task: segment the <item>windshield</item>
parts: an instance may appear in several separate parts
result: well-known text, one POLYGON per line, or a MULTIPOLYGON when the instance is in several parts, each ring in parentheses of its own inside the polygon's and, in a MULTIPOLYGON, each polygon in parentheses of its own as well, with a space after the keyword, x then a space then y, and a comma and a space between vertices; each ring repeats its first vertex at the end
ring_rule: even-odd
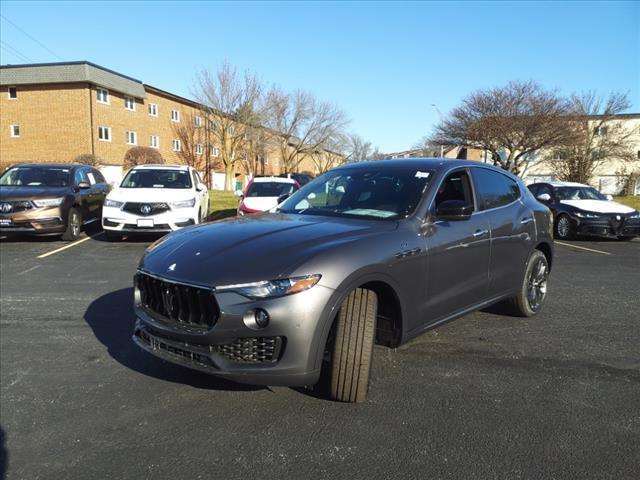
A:
POLYGON ((559 200, 606 200, 606 197, 599 192, 595 189, 591 187, 558 187, 556 190, 556 195, 559 200))
POLYGON ((414 168, 399 168, 341 169, 326 173, 305 186, 281 205, 280 211, 286 213, 385 219, 403 218, 413 212, 421 198, 433 172, 418 170, 414 168))
POLYGON ((137 169, 129 172, 123 180, 120 186, 122 188, 158 188, 181 189, 186 189, 191 188, 191 182, 189 173, 185 170, 176 170, 160 169, 156 170, 148 169, 137 169))
POLYGON ((245 197, 278 197, 282 195, 293 193, 296 187, 294 183, 276 182, 253 182, 246 193, 245 197))
POLYGON ((33 167, 16 167, 8 169, 0 178, 0 185, 5 186, 40 187, 67 187, 70 182, 70 169, 59 167, 35 166, 33 167))

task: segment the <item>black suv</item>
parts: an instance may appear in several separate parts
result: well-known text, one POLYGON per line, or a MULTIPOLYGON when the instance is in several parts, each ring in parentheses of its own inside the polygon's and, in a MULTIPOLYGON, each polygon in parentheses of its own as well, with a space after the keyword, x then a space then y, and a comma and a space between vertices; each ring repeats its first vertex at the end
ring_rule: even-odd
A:
POLYGON ((63 240, 75 240, 80 235, 83 225, 100 220, 103 202, 109 190, 109 186, 100 171, 88 165, 68 164, 18 164, 7 169, 0 178, 0 234, 5 235, 27 234, 32 235, 62 235, 63 240))

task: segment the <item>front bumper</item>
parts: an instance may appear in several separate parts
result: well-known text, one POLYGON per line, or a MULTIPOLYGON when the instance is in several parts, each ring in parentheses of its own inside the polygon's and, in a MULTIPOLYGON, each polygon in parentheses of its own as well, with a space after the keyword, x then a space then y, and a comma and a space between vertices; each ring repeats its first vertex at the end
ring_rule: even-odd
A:
POLYGON ((133 340, 140 347, 148 352, 165 360, 190 368, 243 383, 262 385, 306 386, 316 383, 320 373, 320 366, 317 361, 319 348, 324 349, 324 340, 321 334, 325 323, 335 312, 329 307, 335 291, 319 284, 309 290, 292 295, 272 299, 250 300, 234 292, 214 293, 220 312, 217 320, 212 327, 204 329, 187 329, 158 318, 141 305, 140 292, 136 286, 135 309, 138 318, 133 333, 133 340), (261 307, 269 313, 270 321, 266 327, 259 329, 244 324, 243 317, 246 312, 261 307))
POLYGON ((21 234, 34 235, 55 235, 63 233, 66 229, 66 224, 63 220, 64 216, 60 207, 42 207, 28 210, 21 212, 6 214, 0 214, 0 235, 13 234, 17 235, 21 234))
POLYGON ((576 228, 577 235, 608 237, 627 237, 640 236, 640 219, 633 219, 619 215, 612 215, 610 216, 603 216, 595 219, 583 218, 578 218, 574 217, 576 228))
POLYGON ((114 207, 103 207, 102 218, 102 225, 103 229, 115 232, 130 233, 167 233, 187 226, 194 225, 197 221, 198 211, 194 208, 183 208, 172 210, 157 214, 146 216, 133 214, 114 207))

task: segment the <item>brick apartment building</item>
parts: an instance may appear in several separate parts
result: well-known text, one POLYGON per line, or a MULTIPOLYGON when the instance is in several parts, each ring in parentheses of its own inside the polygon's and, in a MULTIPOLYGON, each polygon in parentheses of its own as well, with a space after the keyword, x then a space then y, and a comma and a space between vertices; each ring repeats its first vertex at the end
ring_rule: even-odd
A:
MULTIPOLYGON (((183 147, 176 134, 175 124, 190 121, 200 124, 204 121, 198 104, 191 100, 159 89, 132 78, 86 61, 42 64, 10 65, 0 66, 0 162, 5 165, 20 162, 70 162, 81 154, 92 154, 119 171, 127 151, 133 146, 144 146, 158 149, 166 163, 183 163, 178 152, 183 147)), ((274 149, 265 155, 259 168, 261 174, 280 174, 282 165, 274 149)), ((220 151, 212 141, 209 152, 205 152, 205 145, 197 145, 197 150, 204 158, 208 153, 211 165, 215 164, 220 151)), ((299 171, 315 171, 314 165, 308 160, 302 160, 299 171)), ((239 174, 247 173, 239 161, 236 168, 239 174)), ((212 176, 212 180, 219 186, 221 173, 212 176)), ((213 171, 222 171, 220 167, 213 171)))

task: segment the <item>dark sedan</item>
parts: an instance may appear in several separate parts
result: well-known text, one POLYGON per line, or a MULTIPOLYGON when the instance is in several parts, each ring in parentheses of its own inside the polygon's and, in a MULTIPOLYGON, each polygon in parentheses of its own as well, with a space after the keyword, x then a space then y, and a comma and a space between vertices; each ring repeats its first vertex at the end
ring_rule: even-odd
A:
POLYGON ((7 169, 0 178, 0 234, 5 235, 27 234, 32 235, 61 235, 64 240, 74 240, 80 235, 83 225, 100 220, 103 201, 110 188, 101 173, 91 166, 72 164, 19 164, 7 169))
POLYGON ((582 235, 609 237, 617 238, 621 240, 630 240, 640 235, 640 213, 632 208, 613 201, 611 197, 602 194, 592 187, 582 184, 570 182, 548 182, 530 184, 528 188, 538 200, 550 208, 554 216, 554 234, 556 238, 566 240, 582 235))
POLYGON ((141 260, 135 279, 135 310, 138 318, 132 338, 142 349, 169 361, 241 382, 268 385, 315 385, 325 370, 331 398, 343 401, 363 401, 366 393, 374 343, 395 347, 430 329, 496 302, 507 301, 516 315, 531 316, 540 312, 547 294, 547 281, 553 258, 551 215, 547 208, 535 200, 520 180, 504 171, 478 163, 435 159, 406 159, 351 164, 332 170, 309 183, 281 204, 277 212, 228 219, 172 233, 150 246, 141 260))

